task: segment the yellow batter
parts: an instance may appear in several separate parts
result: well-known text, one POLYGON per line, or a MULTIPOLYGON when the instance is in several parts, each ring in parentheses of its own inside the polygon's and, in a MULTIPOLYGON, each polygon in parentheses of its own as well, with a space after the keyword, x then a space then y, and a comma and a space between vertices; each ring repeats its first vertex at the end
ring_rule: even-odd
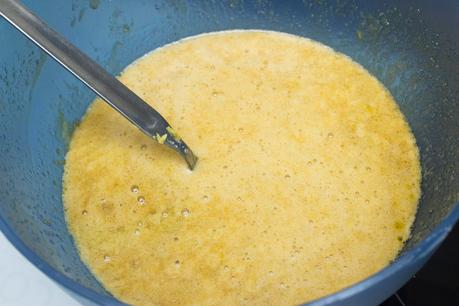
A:
POLYGON ((394 258, 409 235, 420 193, 420 168, 417 146, 407 124, 390 94, 374 77, 347 57, 311 40, 274 32, 250 31, 231 31, 194 37, 162 48, 140 59, 125 70, 119 79, 164 115, 200 158, 196 169, 192 173, 177 153, 149 139, 103 102, 97 98, 74 134, 66 160, 64 180, 64 199, 67 221, 84 261, 105 287, 119 299, 137 305, 292 305, 320 297, 357 282, 381 269, 394 258))

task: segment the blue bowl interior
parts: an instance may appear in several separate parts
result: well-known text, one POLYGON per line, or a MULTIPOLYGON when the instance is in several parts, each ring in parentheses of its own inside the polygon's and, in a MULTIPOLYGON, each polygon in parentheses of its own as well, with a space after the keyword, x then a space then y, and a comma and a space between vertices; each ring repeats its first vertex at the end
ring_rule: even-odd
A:
MULTIPOLYGON (((412 236, 403 252, 409 252, 432 232, 436 226, 451 226, 452 220, 447 224, 441 222, 456 207, 459 198, 458 159, 459 137, 459 3, 451 1, 360 1, 354 0, 318 1, 160 1, 87 1, 23 1, 51 25, 113 73, 117 74, 133 60, 158 47, 181 38, 205 32, 233 29, 264 29, 282 31, 308 37, 324 43, 350 56, 374 74, 394 95, 413 130, 420 148, 423 171, 422 197, 412 236)), ((0 39, 3 43, 0 53, 0 185, 0 225, 17 246, 35 254, 27 257, 39 265, 45 265, 48 274, 62 274, 97 293, 108 294, 81 262, 65 223, 61 198, 64 159, 72 132, 95 95, 4 21, 0 19, 0 39)))

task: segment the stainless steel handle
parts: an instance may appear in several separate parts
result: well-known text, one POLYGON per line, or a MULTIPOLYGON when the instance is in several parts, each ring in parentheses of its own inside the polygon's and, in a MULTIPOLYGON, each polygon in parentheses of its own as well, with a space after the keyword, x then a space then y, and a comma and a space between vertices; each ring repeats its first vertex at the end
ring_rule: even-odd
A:
POLYGON ((169 125, 161 115, 117 79, 111 75, 107 71, 64 38, 31 12, 19 2, 14 0, 0 0, 0 14, 15 27, 89 87, 98 95, 145 133, 153 138, 157 135, 168 135, 164 143, 178 151, 186 160, 192 169, 197 159, 183 141, 177 139, 170 132, 169 125))

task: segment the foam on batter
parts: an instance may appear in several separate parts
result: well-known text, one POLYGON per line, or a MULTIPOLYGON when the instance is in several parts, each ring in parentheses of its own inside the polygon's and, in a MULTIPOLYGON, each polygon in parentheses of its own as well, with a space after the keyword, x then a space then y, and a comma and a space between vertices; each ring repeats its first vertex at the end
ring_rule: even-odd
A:
POLYGON ((408 237, 420 194, 420 163, 414 137, 391 95, 375 78, 349 58, 311 40, 281 33, 260 31, 229 31, 198 36, 164 47, 141 58, 124 71, 119 79, 166 117, 200 159, 192 173, 177 153, 149 139, 103 102, 96 99, 74 134, 66 160, 63 195, 67 221, 85 263, 108 290, 121 300, 136 305, 293 305, 329 294, 359 281, 376 272, 393 260, 408 237))

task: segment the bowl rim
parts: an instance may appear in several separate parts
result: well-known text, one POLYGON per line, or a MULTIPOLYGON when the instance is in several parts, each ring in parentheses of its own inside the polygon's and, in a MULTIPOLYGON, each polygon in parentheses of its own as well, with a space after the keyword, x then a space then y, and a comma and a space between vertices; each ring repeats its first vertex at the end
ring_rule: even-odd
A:
MULTIPOLYGON (((373 286, 390 277, 406 266, 418 259, 429 257, 445 238, 459 219, 459 202, 457 202, 454 207, 443 220, 443 221, 434 228, 430 234, 417 244, 409 251, 398 258, 391 264, 367 278, 361 281, 339 291, 309 302, 303 305, 313 305, 317 306, 326 305, 347 299, 373 286)), ((3 217, 0 214, 0 229, 12 245, 30 262, 47 276, 66 289, 94 303, 104 305, 127 305, 111 296, 98 293, 82 285, 54 268, 29 248, 12 229, 3 217)))

